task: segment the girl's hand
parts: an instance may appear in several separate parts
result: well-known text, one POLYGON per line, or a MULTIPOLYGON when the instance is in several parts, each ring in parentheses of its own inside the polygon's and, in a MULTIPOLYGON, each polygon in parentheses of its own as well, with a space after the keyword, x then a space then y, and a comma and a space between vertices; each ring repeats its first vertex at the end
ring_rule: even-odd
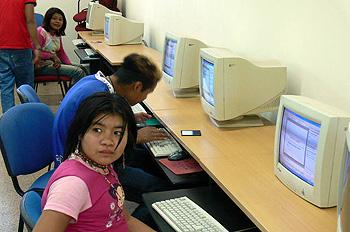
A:
POLYGON ((61 63, 57 63, 55 61, 53 65, 54 67, 55 68, 57 69, 61 67, 61 63))
POLYGON ((56 69, 61 67, 61 62, 59 58, 58 58, 56 54, 53 54, 52 59, 54 62, 53 66, 56 68, 56 69))

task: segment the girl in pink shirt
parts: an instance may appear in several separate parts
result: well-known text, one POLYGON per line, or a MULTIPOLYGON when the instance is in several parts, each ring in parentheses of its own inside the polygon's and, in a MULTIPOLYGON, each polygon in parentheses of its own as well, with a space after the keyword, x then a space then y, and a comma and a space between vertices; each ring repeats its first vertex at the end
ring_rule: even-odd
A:
POLYGON ((44 17, 43 21, 43 25, 37 28, 37 34, 42 51, 41 54, 41 60, 37 66, 36 64, 35 73, 37 75, 58 75, 67 76, 71 77, 74 83, 80 79, 88 74, 84 67, 76 64, 72 64, 64 50, 61 36, 65 36, 65 30, 67 21, 64 14, 62 10, 53 7, 47 10, 44 17))
POLYGON ((134 117, 130 107, 124 98, 107 92, 94 94, 83 101, 79 107, 69 130, 65 152, 65 160, 55 171, 48 183, 42 197, 42 205, 43 211, 33 232, 49 231, 56 232, 69 231, 100 232, 153 231, 151 228, 129 215, 123 207, 124 203, 124 192, 116 174, 110 165, 122 156, 125 148, 131 147, 136 139, 136 126, 134 117))

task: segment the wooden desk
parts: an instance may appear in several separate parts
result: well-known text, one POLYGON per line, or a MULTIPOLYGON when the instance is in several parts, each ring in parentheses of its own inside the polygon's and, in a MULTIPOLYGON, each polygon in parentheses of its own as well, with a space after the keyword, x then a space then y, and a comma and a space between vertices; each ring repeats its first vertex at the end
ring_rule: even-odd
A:
POLYGON ((275 126, 235 129, 219 129, 214 126, 202 109, 199 98, 178 99, 174 98, 167 85, 161 82, 155 92, 145 102, 169 129, 178 137, 182 144, 192 155, 223 190, 262 231, 294 231, 312 231, 323 232, 336 231, 336 208, 320 209, 302 199, 287 188, 276 178, 273 172, 273 151, 275 126), (180 137, 180 131, 185 129, 200 129, 203 134, 199 137, 180 137))
MULTIPOLYGON (((336 209, 319 209, 299 197, 287 188, 273 175, 273 149, 275 126, 237 129, 233 130, 216 128, 202 109, 199 98, 174 98, 168 86, 162 80, 154 91, 145 102, 157 117, 167 126, 183 145, 225 192, 262 231, 281 232, 307 231, 323 232, 336 231, 336 209), (181 137, 179 131, 183 129, 200 129, 203 134, 199 137, 181 137)), ((161 61, 159 53, 152 49, 139 45, 117 46, 109 46, 103 43, 101 36, 92 36, 90 32, 79 32, 80 37, 86 41, 91 47, 97 51, 112 64, 120 64, 125 56, 133 52, 144 54, 160 65, 161 61)))
POLYGON ((148 57, 156 63, 159 64, 161 63, 161 56, 157 51, 142 44, 134 45, 121 45, 113 46, 107 45, 104 41, 104 35, 92 35, 92 31, 81 31, 77 33, 88 45, 102 56, 108 61, 110 65, 115 66, 120 65, 123 61, 124 57, 132 53, 136 53, 144 55, 148 57))

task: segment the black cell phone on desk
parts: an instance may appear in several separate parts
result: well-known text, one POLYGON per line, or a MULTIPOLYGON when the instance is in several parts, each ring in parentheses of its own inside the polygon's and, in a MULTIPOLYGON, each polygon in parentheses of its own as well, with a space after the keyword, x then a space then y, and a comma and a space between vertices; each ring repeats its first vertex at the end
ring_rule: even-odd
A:
POLYGON ((199 130, 181 130, 181 135, 184 136, 201 136, 201 131, 199 130))

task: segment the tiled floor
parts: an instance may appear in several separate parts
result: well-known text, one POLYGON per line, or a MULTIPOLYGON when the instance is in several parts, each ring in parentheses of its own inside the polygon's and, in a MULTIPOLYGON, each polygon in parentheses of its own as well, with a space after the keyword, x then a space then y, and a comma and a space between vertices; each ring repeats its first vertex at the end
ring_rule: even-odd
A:
MULTIPOLYGON (((19 213, 19 207, 20 197, 15 191, 10 178, 7 173, 4 162, 1 155, 0 162, 0 227, 0 232, 13 232, 17 231, 18 227, 19 213)), ((55 112, 62 98, 62 97, 58 83, 49 83, 44 86, 39 84, 38 93, 41 101, 49 105, 51 109, 55 112)), ((36 178, 46 171, 46 167, 45 169, 39 172, 32 175, 21 176, 19 179, 20 185, 25 187, 29 186, 36 178)), ((127 202, 126 206, 131 213, 137 205, 131 202, 127 202)), ((20 104, 18 99, 16 95, 16 103, 20 104)), ((0 107, 0 113, 1 111, 1 105, 0 107)))

